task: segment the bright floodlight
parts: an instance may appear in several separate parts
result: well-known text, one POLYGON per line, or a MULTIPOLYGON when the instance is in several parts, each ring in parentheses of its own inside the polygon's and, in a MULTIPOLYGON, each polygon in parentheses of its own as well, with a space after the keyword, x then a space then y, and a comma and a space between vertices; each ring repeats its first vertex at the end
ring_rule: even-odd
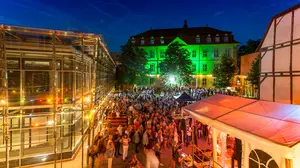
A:
POLYGON ((173 84, 175 83, 175 77, 174 76, 170 76, 169 79, 170 83, 173 84))

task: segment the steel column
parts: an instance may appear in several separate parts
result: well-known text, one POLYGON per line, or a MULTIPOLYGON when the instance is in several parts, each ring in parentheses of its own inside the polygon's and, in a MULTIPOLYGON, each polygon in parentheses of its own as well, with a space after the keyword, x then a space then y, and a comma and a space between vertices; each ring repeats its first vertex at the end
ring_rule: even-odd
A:
POLYGON ((81 38, 81 78, 82 76, 81 81, 81 104, 82 108, 81 112, 82 122, 81 135, 82 147, 81 145, 82 149, 81 147, 82 153, 82 158, 81 167, 85 166, 84 165, 84 119, 85 121, 84 114, 84 86, 83 88, 84 84, 84 40, 82 36, 81 38))
POLYGON ((9 137, 8 133, 9 129, 8 120, 8 96, 7 69, 6 55, 5 40, 5 34, 3 26, 2 25, 2 29, 0 33, 1 46, 0 61, 0 97, 1 95, 0 103, 0 107, 2 106, 3 127, 4 138, 5 144, 5 153, 6 167, 9 168, 9 152, 8 148, 9 142, 9 137))
POLYGON ((53 83, 52 87, 53 97, 53 130, 54 128, 53 132, 54 146, 53 148, 54 152, 54 168, 56 168, 57 156, 57 142, 56 144, 57 136, 56 128, 57 120, 57 100, 58 102, 57 98, 58 94, 57 93, 57 78, 56 65, 57 67, 56 58, 55 40, 55 31, 53 31, 52 34, 52 69, 52 77, 53 83))

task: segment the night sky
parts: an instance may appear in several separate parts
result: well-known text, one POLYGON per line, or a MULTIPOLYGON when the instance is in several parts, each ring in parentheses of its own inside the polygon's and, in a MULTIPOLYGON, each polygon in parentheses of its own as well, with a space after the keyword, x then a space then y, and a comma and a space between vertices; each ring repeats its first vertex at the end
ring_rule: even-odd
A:
POLYGON ((272 16, 299 3, 300 0, 1 0, 0 11, 0 23, 18 25, 46 28, 91 32, 103 35, 108 45, 110 51, 120 51, 120 46, 127 42, 130 35, 135 35, 139 33, 150 29, 150 27, 157 28, 171 28, 182 27, 184 18, 188 20, 189 27, 203 26, 207 24, 212 27, 223 30, 232 31, 237 41, 244 43, 249 39, 255 39, 262 38, 272 16))

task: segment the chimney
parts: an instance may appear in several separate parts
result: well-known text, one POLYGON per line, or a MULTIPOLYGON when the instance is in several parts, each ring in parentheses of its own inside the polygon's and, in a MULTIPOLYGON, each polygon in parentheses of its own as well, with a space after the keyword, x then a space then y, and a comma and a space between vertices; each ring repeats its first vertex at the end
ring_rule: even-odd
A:
POLYGON ((150 30, 152 30, 152 26, 151 25, 150 30))
POLYGON ((208 24, 205 24, 205 27, 208 27, 208 24))

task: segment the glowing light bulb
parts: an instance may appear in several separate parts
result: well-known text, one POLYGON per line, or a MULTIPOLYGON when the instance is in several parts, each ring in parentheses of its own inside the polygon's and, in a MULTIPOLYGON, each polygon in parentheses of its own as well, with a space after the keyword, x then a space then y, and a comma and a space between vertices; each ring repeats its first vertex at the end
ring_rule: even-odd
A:
POLYGON ((53 125, 54 123, 54 121, 52 120, 50 121, 48 121, 48 125, 53 125))
POLYGON ((5 104, 7 102, 4 100, 0 100, 1 105, 2 104, 5 104))
POLYGON ((37 124, 36 122, 35 126, 39 126, 38 122, 37 124))
POLYGON ((90 102, 91 100, 89 96, 87 97, 85 97, 84 100, 86 102, 90 102))

